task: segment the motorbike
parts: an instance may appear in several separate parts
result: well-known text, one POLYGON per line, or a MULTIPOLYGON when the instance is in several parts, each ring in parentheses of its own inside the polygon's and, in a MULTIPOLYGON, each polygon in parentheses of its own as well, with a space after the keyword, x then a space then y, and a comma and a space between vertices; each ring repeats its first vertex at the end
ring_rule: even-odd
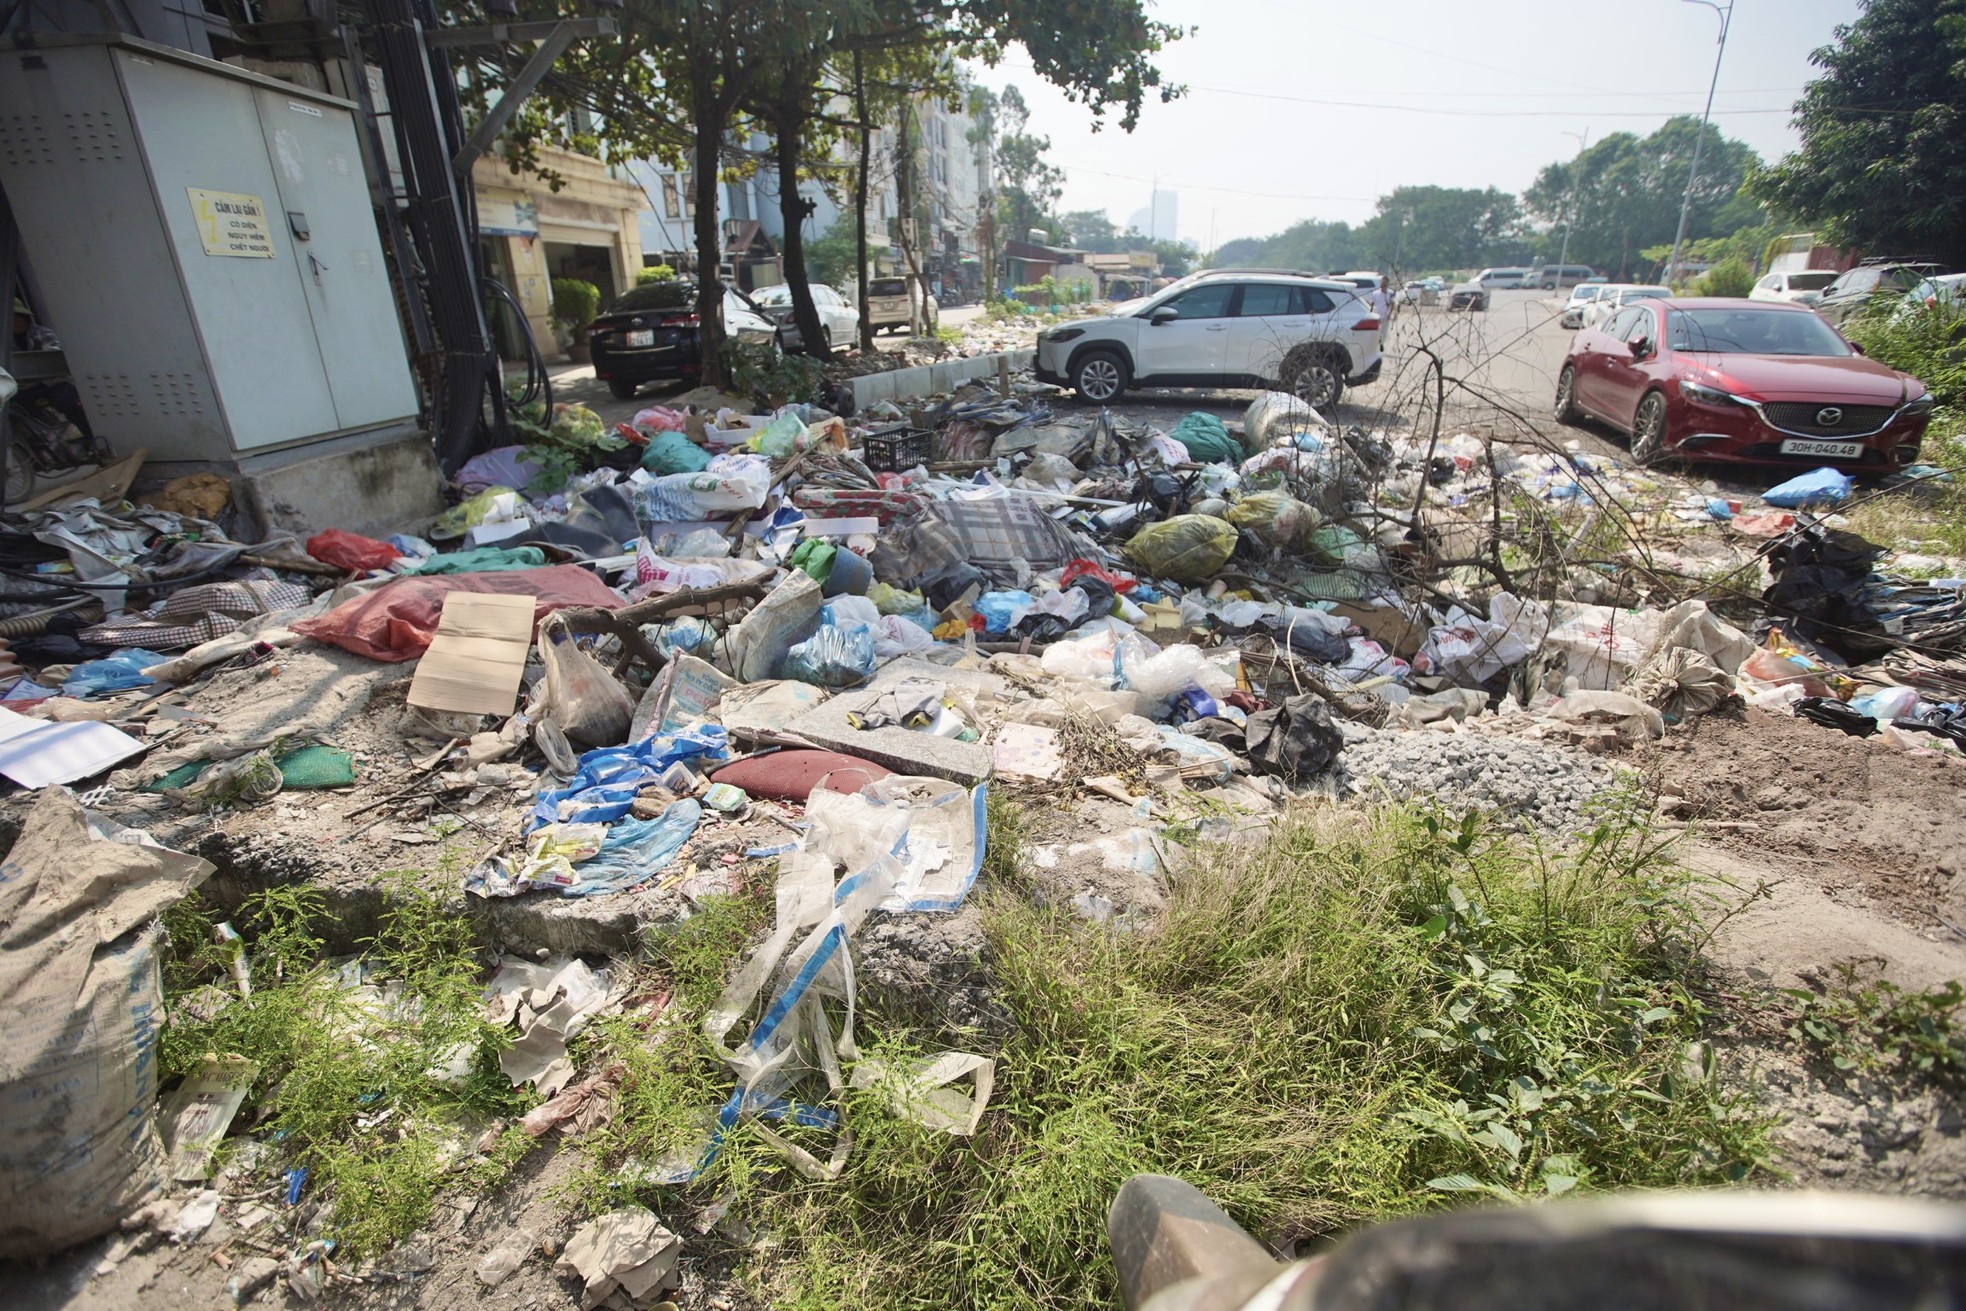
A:
POLYGON ((8 371, 0 368, 0 459, 4 459, 4 504, 12 506, 32 497, 41 478, 87 466, 107 464, 112 457, 105 441, 85 437, 81 430, 52 404, 35 383, 22 384, 8 371))

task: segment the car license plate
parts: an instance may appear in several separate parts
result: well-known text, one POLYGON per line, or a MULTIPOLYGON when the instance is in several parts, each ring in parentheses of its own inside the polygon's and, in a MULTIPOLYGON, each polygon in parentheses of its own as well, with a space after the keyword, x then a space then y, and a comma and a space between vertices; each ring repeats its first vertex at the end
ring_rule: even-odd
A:
POLYGON ((630 347, 645 347, 652 346, 654 342, 654 331, 646 330, 630 330, 625 335, 625 344, 630 347))
POLYGON ((1859 459, 1864 449, 1862 443, 1801 439, 1786 439, 1781 442, 1780 449, 1783 454, 1842 459, 1859 459))

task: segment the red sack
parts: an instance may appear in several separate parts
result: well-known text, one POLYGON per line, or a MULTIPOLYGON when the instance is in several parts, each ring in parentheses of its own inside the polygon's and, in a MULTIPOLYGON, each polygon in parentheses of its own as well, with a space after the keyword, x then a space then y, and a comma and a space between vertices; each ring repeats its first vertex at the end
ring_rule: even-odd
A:
POLYGON ((323 563, 356 572, 387 568, 401 553, 388 543, 337 529, 330 529, 309 538, 306 543, 307 554, 323 563))
POLYGON ((454 591, 535 596, 534 626, 551 611, 567 607, 588 606, 612 609, 623 605, 621 598, 586 569, 570 564, 528 570, 429 577, 404 576, 390 581, 373 591, 344 602, 317 618, 298 621, 291 627, 302 635, 379 661, 398 662, 420 658, 435 636, 445 596, 454 591))

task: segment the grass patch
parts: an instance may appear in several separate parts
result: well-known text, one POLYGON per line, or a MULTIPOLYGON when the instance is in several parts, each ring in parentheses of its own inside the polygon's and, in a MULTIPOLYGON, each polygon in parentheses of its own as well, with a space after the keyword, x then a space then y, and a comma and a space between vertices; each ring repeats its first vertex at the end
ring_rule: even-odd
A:
POLYGON ((1844 329, 1874 359, 1920 378, 1938 405, 1921 448, 1921 463, 1953 471, 1949 480, 1930 482, 1858 505, 1846 513, 1853 531, 1899 550, 1966 557, 1966 312, 1940 308, 1921 311, 1901 318, 1891 311, 1854 317, 1844 329))
MULTIPOLYGON (((1450 1204, 1466 1192, 1518 1199, 1598 1187, 1711 1185, 1749 1177, 1764 1159, 1766 1125, 1743 1100, 1714 1084, 1701 1038, 1706 1013, 1693 990, 1705 941, 1703 884, 1670 863, 1642 826, 1609 820, 1563 855, 1465 823, 1394 808, 1369 817, 1329 810, 1292 815, 1262 848, 1199 848, 1173 880, 1165 917, 1144 933, 1117 933, 1033 902, 997 876, 978 889, 997 1004, 1017 1026, 999 1050, 998 1093, 974 1138, 951 1138, 894 1117, 878 1089, 848 1093, 842 1107, 856 1143, 844 1177, 828 1184, 801 1179, 745 1125, 687 1197, 729 1199, 732 1217, 770 1236, 748 1251, 747 1276, 774 1307, 1112 1306, 1118 1297, 1104 1233, 1104 1212, 1120 1182, 1138 1170, 1172 1172, 1198 1185, 1260 1238, 1323 1236, 1371 1219, 1450 1204)), ((654 1032, 603 1025, 609 1050, 631 1070, 615 1125, 594 1141, 594 1183, 619 1204, 618 1165, 691 1146, 731 1083, 700 1033, 701 999, 715 996, 733 963, 686 941, 665 960, 679 999, 654 1032)), ((862 1050, 888 1058, 970 1044, 913 1014, 863 1016, 862 1050)), ((722 945, 766 917, 760 905, 699 932, 722 945)), ((1020 814, 992 807, 1011 850, 1020 814)), ((641 1200, 674 1209, 676 1192, 648 1187, 641 1200)))
MULTIPOLYGON (((193 1073, 205 1052, 237 1053, 261 1065, 239 1119, 260 1141, 276 1143, 279 1163, 308 1169, 307 1194, 328 1202, 326 1233, 356 1257, 378 1254, 425 1223, 449 1171, 467 1154, 482 1122, 523 1109, 532 1095, 513 1090, 496 1065, 505 1035, 481 1019, 483 973, 468 923, 408 875, 398 875, 386 889, 380 929, 358 961, 339 965, 323 960, 324 896, 305 886, 274 887, 247 898, 236 920, 251 965, 252 996, 237 997, 210 910, 192 897, 165 915, 171 944, 163 962, 168 1021, 159 1041, 164 1077, 193 1073), (465 1072, 460 1079, 446 1070, 456 1062, 465 1072)), ((476 1182, 488 1186, 523 1153, 502 1142, 500 1151, 474 1165, 476 1182)))

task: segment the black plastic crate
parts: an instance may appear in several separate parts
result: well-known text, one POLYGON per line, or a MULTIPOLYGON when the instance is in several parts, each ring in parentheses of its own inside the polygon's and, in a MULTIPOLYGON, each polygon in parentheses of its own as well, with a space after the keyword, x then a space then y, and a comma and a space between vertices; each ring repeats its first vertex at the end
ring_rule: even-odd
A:
POLYGON ((863 460, 869 469, 878 472, 902 472, 927 462, 932 456, 933 432, 912 427, 904 420, 868 430, 863 437, 863 460))

